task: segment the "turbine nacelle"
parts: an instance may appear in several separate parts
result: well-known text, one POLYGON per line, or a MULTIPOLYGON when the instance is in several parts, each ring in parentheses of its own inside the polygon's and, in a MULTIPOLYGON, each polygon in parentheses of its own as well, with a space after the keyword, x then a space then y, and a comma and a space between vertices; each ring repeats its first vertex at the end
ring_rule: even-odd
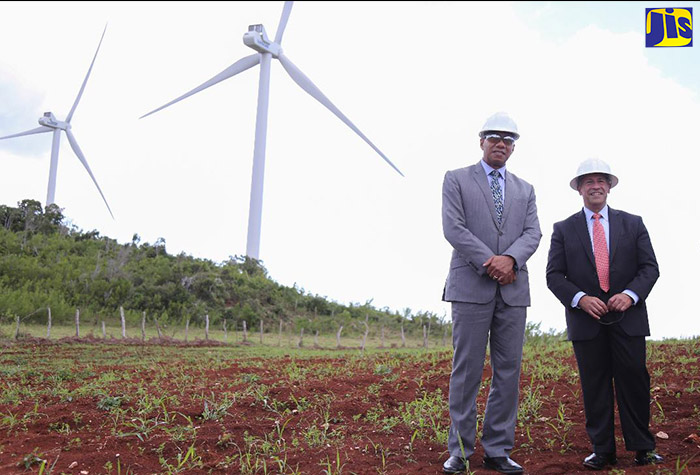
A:
POLYGON ((70 128, 70 124, 62 121, 58 121, 52 112, 45 112, 43 116, 38 119, 39 124, 43 126, 48 127, 55 129, 60 129, 65 130, 70 128))
POLYGON ((257 51, 260 53, 268 53, 276 58, 281 54, 282 50, 279 44, 269 40, 263 25, 261 24, 249 25, 249 30, 244 34, 243 38, 244 44, 257 51))

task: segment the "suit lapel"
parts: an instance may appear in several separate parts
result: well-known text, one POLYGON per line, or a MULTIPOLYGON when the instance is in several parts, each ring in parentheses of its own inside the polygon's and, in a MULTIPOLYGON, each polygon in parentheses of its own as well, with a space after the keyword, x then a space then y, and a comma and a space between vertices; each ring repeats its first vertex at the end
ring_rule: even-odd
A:
POLYGON ((592 245, 585 214, 583 210, 574 216, 574 229, 576 234, 579 238, 587 256, 592 265, 595 267, 595 261, 593 253, 592 245))
POLYGON ((610 250, 610 258, 609 262, 611 267, 614 258, 617 245, 620 239, 620 237, 622 226, 621 227, 619 212, 608 207, 609 228, 610 240, 609 246, 610 250))
POLYGON ((493 199, 493 195, 490 188, 488 178, 480 162, 473 166, 474 170, 473 177, 483 194, 491 214, 494 224, 499 227, 497 216, 493 199))
POLYGON ((514 192, 516 188, 512 184, 511 173, 505 173, 504 186, 504 190, 505 196, 503 213, 502 218, 502 222, 505 222, 510 210, 514 192))

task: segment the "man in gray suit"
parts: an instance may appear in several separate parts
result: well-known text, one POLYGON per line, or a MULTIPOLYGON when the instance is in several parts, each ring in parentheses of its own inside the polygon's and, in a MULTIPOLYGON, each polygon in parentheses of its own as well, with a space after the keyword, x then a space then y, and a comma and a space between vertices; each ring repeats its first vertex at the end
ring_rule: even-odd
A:
POLYGON ((453 248, 449 271, 442 299, 451 303, 454 354, 449 393, 449 405, 451 424, 448 441, 449 458, 443 465, 444 473, 458 473, 466 470, 467 461, 475 449, 476 427, 476 398, 480 385, 488 342, 493 373, 484 418, 481 442, 484 450, 484 467, 503 473, 523 473, 523 468, 509 457, 514 445, 522 351, 526 321, 526 308, 530 303, 527 261, 535 252, 542 236, 537 215, 535 195, 533 186, 506 170, 506 163, 513 152, 519 136, 515 122, 505 113, 497 113, 488 118, 479 134, 483 158, 474 165, 447 172, 444 178, 442 200, 442 219, 444 236, 453 248))

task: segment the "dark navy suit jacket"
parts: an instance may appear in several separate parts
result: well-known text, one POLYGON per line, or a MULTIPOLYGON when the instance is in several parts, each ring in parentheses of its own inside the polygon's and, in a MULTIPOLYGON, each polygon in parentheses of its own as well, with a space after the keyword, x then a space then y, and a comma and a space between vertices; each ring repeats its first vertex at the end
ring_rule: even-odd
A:
MULTIPOLYGON (((598 334, 601 324, 581 309, 571 307, 572 299, 579 291, 607 300, 599 285, 591 241, 584 212, 583 210, 554 225, 546 271, 547 286, 565 307, 568 337, 571 341, 592 339, 598 334)), ((639 302, 628 309, 619 324, 628 336, 648 336, 650 332, 645 301, 659 276, 659 269, 649 236, 641 217, 609 208, 609 222, 610 256, 609 260, 610 282, 609 297, 627 289, 632 290, 639 298, 639 302)))

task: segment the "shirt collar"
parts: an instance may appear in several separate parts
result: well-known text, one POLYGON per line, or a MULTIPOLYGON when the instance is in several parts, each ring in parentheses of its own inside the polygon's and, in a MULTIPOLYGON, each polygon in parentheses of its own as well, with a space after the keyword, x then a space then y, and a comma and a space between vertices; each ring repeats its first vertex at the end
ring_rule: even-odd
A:
MULTIPOLYGON (((489 165, 482 158, 481 163, 481 164, 486 174, 488 175, 495 169, 489 165)), ((506 173, 506 169, 505 165, 499 169, 498 170, 502 178, 505 180, 506 173)))
MULTIPOLYGON (((599 213, 603 219, 609 222, 608 215, 609 209, 607 203, 601 211, 600 209, 599 213)), ((594 213, 594 212, 585 207, 583 209, 586 216, 586 218, 589 222, 591 220, 594 213)))

